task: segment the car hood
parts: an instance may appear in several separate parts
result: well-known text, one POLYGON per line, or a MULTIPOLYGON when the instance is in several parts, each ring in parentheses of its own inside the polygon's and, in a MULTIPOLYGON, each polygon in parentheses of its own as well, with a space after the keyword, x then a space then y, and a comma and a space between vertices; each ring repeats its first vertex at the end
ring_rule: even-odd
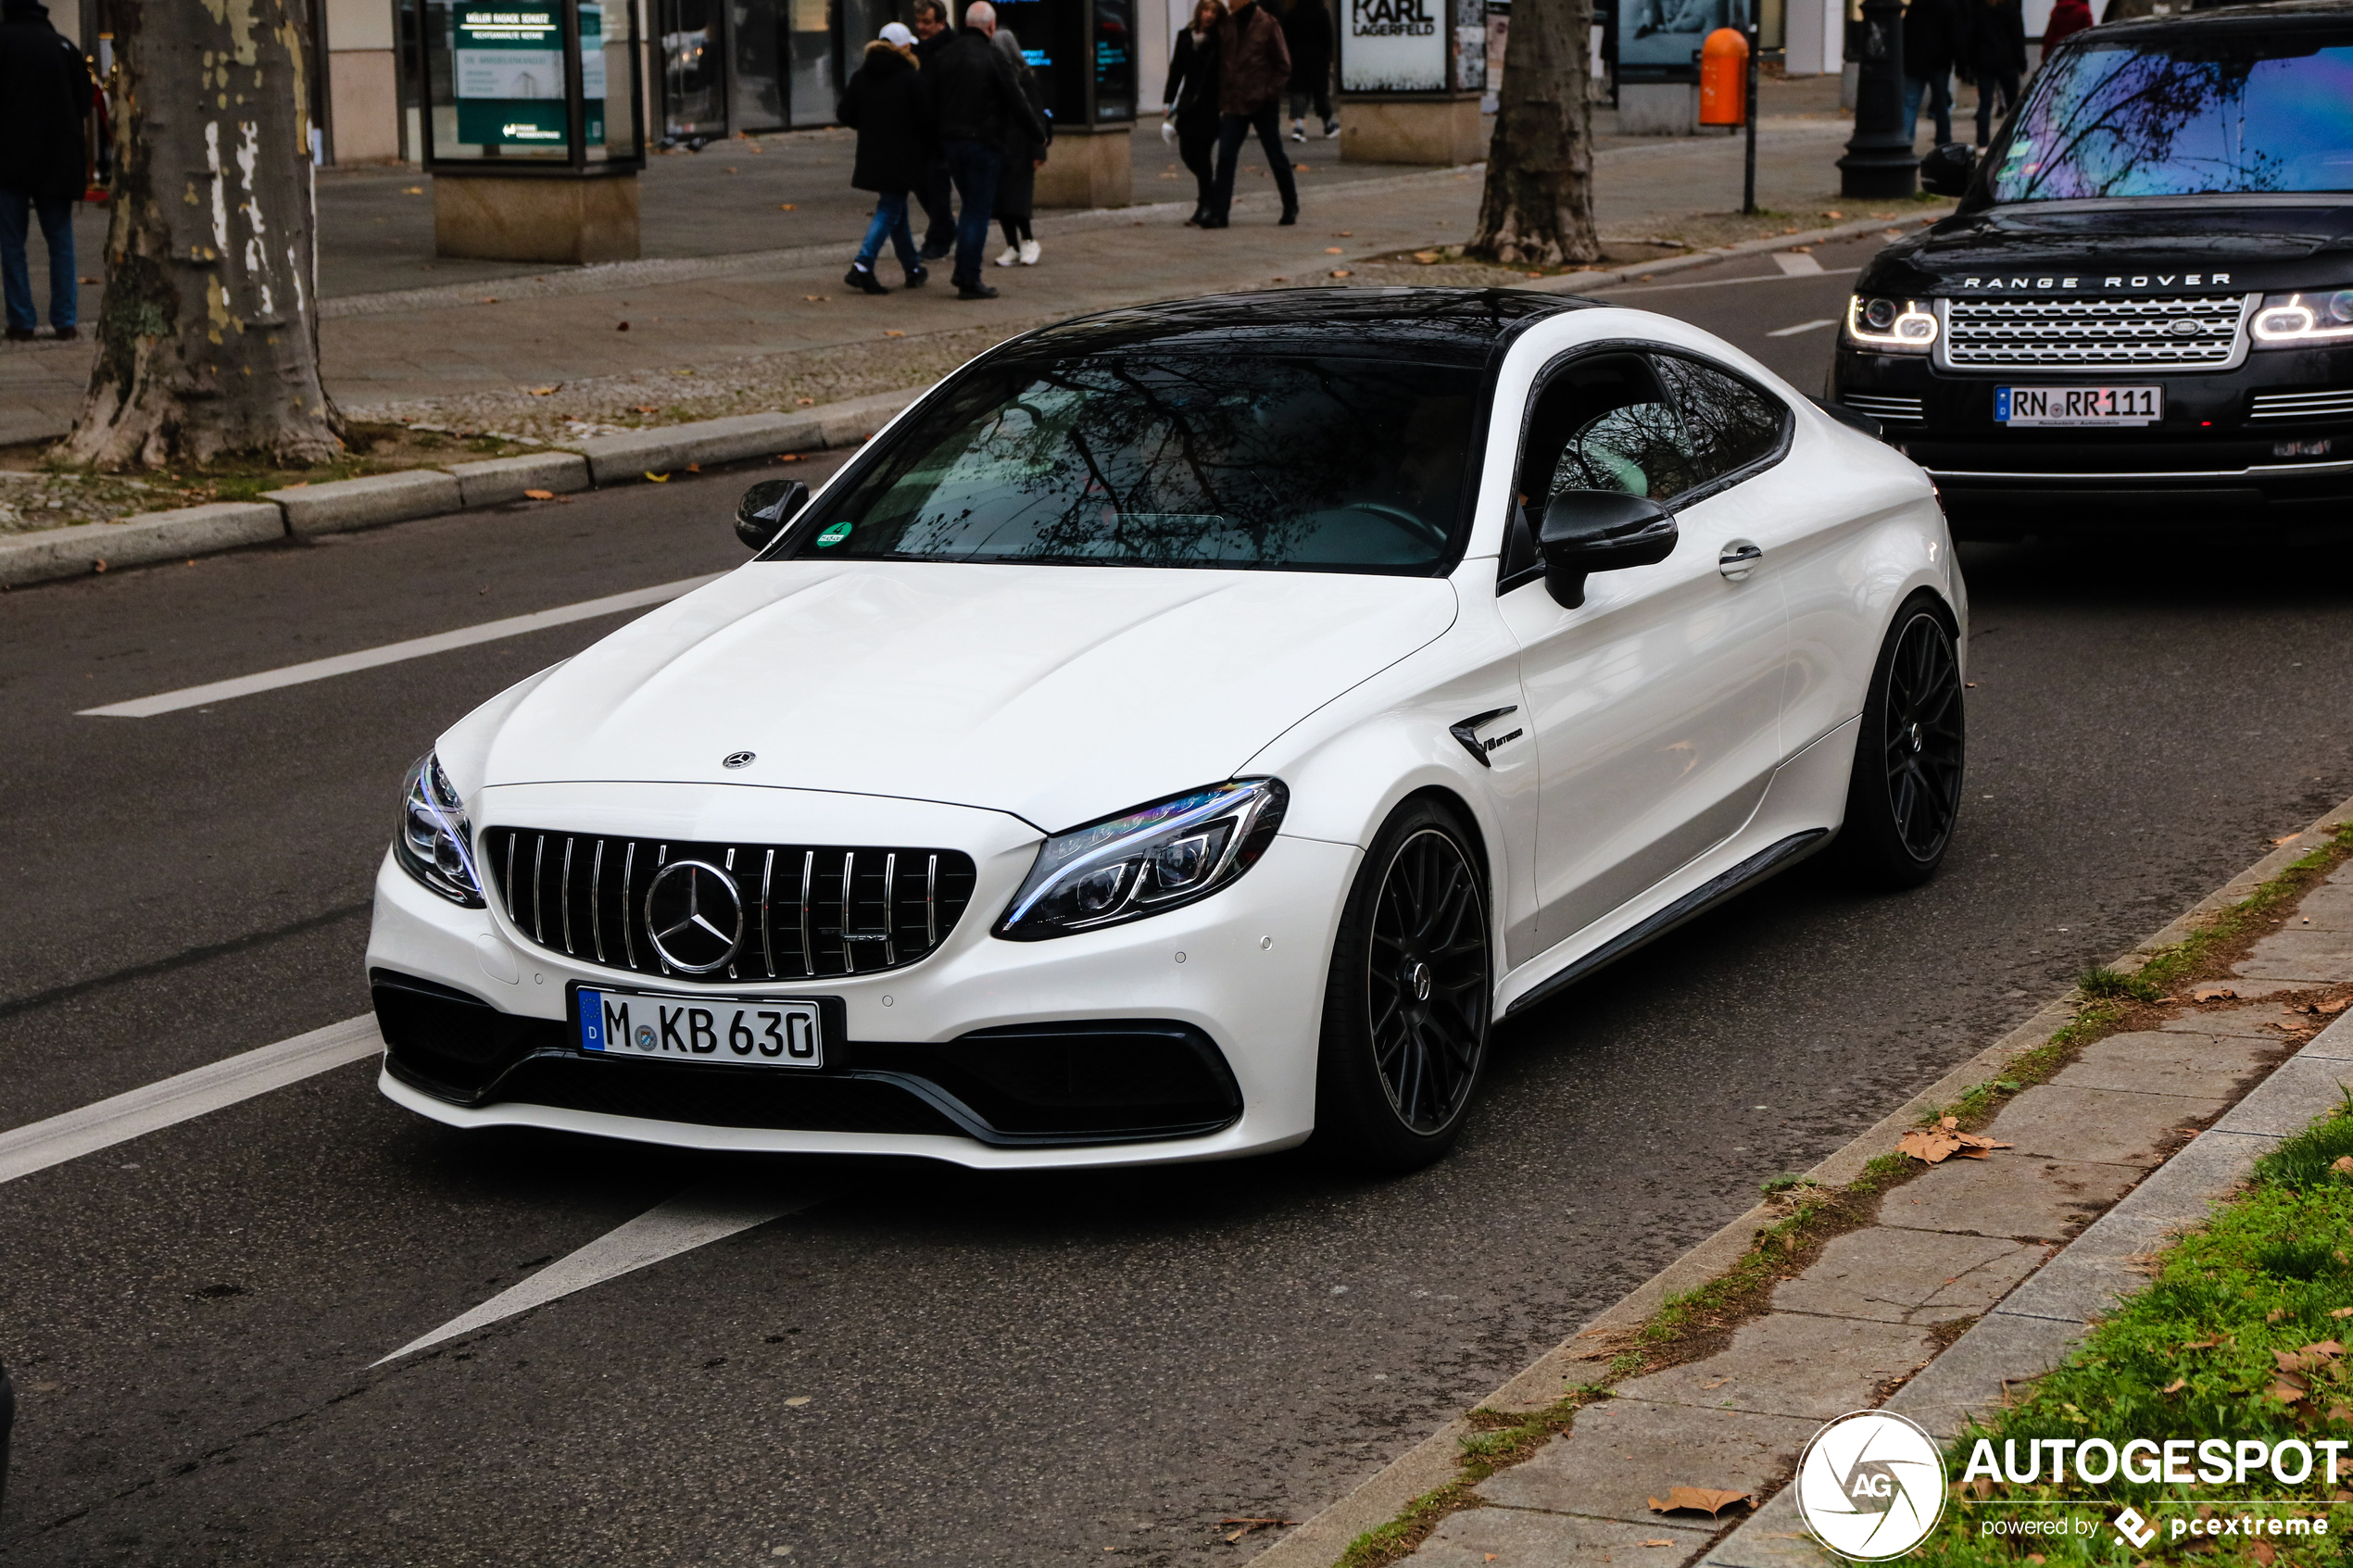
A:
POLYGON ((2343 285, 2353 259, 2353 206, 2326 197, 2272 198, 2146 198, 2011 205, 1950 218, 1879 253, 1857 282, 1860 291, 1926 293, 2026 290, 2050 292, 2052 276, 2079 275, 2082 289, 2100 293, 2109 275, 2146 279, 2143 286, 2188 287, 2186 278, 2222 272, 2233 291, 2343 285))
POLYGON ((1366 575, 924 563, 754 562, 611 634, 483 717, 492 733, 465 737, 482 763, 460 786, 578 781, 711 783, 906 797, 1008 811, 1050 833, 1226 776, 1307 713, 1445 633, 1457 613, 1452 584, 1441 579, 1366 575))

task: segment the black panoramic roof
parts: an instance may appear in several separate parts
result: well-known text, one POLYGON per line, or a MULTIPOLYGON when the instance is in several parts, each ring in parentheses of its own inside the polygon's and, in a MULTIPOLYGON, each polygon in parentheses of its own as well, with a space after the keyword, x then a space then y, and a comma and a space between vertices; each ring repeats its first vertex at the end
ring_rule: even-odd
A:
POLYGON ((999 352, 1012 356, 1096 354, 1144 346, 1217 353, 1259 352, 1394 358, 1476 366, 1484 364, 1513 333, 1531 321, 1598 302, 1527 291, 1399 287, 1373 288, 1313 287, 1220 295, 1116 308, 1067 320, 1014 340, 999 352))
POLYGON ((2353 24, 2353 0, 2270 0, 2260 4, 2214 6, 2181 15, 2139 18, 2108 23, 2076 35, 2094 46, 2156 37, 2219 37, 2234 32, 2339 28, 2353 24))

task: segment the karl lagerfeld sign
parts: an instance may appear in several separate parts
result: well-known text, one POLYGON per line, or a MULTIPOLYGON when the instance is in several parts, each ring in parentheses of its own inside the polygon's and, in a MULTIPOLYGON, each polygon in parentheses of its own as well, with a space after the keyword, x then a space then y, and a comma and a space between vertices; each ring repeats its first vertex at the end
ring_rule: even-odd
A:
POLYGON ((1345 30, 1341 49, 1341 87, 1344 92, 1439 91, 1447 88, 1445 0, 1345 0, 1345 30))

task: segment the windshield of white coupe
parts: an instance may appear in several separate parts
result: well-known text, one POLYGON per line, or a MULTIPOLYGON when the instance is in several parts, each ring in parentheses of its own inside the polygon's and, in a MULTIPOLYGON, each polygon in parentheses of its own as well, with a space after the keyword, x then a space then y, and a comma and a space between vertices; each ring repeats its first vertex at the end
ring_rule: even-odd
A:
POLYGON ((798 533, 797 558, 1418 573, 1445 562, 1466 509, 1461 503, 1480 372, 1466 367, 1350 358, 1120 354, 977 366, 888 437, 862 473, 798 533))
POLYGON ((2220 194, 2353 191, 2353 36, 2306 32, 2082 46, 2057 54, 2037 77, 1991 188, 1996 203, 2220 194))

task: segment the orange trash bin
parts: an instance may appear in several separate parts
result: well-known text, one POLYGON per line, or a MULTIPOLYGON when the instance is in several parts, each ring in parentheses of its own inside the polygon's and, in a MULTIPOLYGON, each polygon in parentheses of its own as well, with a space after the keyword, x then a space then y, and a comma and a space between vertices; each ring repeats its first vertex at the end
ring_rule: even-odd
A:
POLYGON ((1705 38, 1702 51, 1699 123, 1703 125, 1734 127, 1743 124, 1746 119, 1744 100, 1748 50, 1746 39, 1739 30, 1726 26, 1714 31, 1705 38))

